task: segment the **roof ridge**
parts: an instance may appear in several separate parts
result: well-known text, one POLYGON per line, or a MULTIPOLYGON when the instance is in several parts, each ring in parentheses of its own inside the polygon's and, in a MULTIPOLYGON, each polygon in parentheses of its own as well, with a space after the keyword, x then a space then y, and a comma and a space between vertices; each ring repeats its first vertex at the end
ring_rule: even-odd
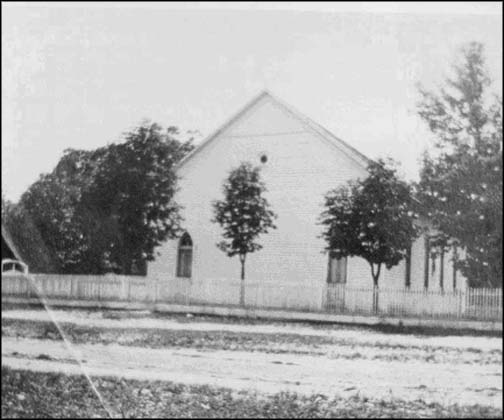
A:
POLYGON ((341 144, 344 148, 349 149, 350 152, 355 154, 366 163, 372 162, 372 160, 345 141, 336 136, 329 130, 324 127, 291 105, 285 102, 269 92, 266 92, 269 96, 285 108, 290 112, 296 117, 304 122, 320 135, 321 135, 331 142, 331 144, 337 143, 341 144))
POLYGON ((332 146, 345 153, 351 158, 364 167, 372 160, 344 141, 336 136, 328 130, 301 112, 277 97, 268 90, 264 89, 245 105, 217 129, 208 136, 193 150, 182 159, 175 167, 177 169, 184 165, 190 159, 239 118, 264 97, 270 97, 275 103, 279 105, 294 117, 310 128, 323 139, 332 146))
POLYGON ((217 135, 221 133, 256 103, 266 95, 272 96, 267 90, 263 90, 257 95, 249 101, 235 113, 227 120, 209 135, 197 146, 180 161, 174 168, 180 168, 188 160, 194 156, 198 152, 214 139, 217 135))

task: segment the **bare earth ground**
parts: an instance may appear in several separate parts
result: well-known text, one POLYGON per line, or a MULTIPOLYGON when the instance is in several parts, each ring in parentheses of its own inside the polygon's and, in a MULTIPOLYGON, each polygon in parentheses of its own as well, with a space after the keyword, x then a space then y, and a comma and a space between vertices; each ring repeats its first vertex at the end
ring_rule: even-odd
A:
POLYGON ((107 311, 52 311, 73 345, 70 353, 44 310, 2 310, 2 366, 33 371, 78 374, 83 371, 75 359, 76 354, 89 374, 150 381, 157 380, 192 385, 213 385, 237 390, 248 389, 270 394, 288 390, 303 395, 322 394, 331 398, 335 396, 346 398, 362 397, 385 400, 423 401, 446 406, 456 404, 464 406, 478 404, 502 411, 502 338, 463 336, 436 337, 381 333, 363 329, 337 326, 315 327, 303 324, 259 323, 201 322, 198 317, 185 319, 175 317, 161 318, 146 314, 138 316, 107 311))

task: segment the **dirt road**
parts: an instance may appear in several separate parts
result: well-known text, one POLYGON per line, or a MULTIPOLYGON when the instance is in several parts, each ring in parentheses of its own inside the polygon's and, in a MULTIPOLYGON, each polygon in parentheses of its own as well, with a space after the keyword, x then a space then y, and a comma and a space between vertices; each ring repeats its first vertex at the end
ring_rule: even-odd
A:
MULTIPOLYGON (((257 351, 179 348, 159 348, 139 347, 114 344, 73 344, 72 348, 90 375, 109 375, 138 379, 165 380, 190 384, 210 384, 237 389, 249 388, 263 392, 294 391, 301 393, 321 393, 327 395, 353 395, 357 393, 372 398, 397 398, 407 400, 422 399, 429 402, 490 405, 502 409, 502 342, 499 338, 479 337, 422 337, 380 334, 358 329, 325 329, 284 325, 242 325, 218 323, 180 322, 160 319, 129 319, 111 320, 76 312, 56 314, 57 318, 66 322, 90 324, 105 330, 122 325, 127 335, 127 328, 163 328, 166 332, 203 330, 208 331, 232 330, 238 334, 269 334, 273 337, 283 333, 331 337, 333 343, 324 345, 323 355, 299 354, 293 346, 279 354, 257 351), (409 355, 405 358, 391 358, 387 360, 375 356, 390 352, 409 355), (429 356, 440 352, 444 354, 443 362, 431 363, 429 356), (341 359, 341 353, 349 356, 341 359)), ((11 336, 2 334, 2 364, 13 368, 71 373, 81 373, 81 368, 63 342, 11 336)), ((7 311, 1 315, 3 319, 31 319, 34 323, 43 321, 43 311, 7 311)))

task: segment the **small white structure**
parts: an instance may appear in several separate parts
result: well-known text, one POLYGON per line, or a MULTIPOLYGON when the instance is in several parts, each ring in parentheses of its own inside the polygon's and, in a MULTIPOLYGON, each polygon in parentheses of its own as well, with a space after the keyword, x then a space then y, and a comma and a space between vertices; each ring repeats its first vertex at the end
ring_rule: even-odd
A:
MULTIPOLYGON (((266 196, 277 216, 277 229, 259 239, 264 249, 247 257, 245 303, 250 305, 317 310, 328 304, 325 300, 328 284, 345 283, 348 289, 373 288, 369 264, 361 258, 351 258, 339 261, 331 260, 324 251, 325 243, 320 237, 321 231, 319 216, 323 210, 324 194, 351 179, 366 177, 369 159, 349 145, 269 93, 263 91, 184 159, 178 167, 180 189, 175 198, 183 207, 182 213, 186 234, 178 240, 170 240, 157 249, 160 255, 148 265, 148 276, 157 280, 165 296, 183 301, 189 300, 217 304, 239 304, 240 263, 237 258, 229 258, 215 246, 222 239, 220 226, 211 222, 213 217, 212 202, 222 197, 222 185, 231 170, 245 160, 262 167, 262 178, 268 190, 266 196)), ((391 270, 382 269, 379 283, 380 289, 444 290, 448 291, 466 286, 465 281, 453 268, 450 254, 432 261, 426 253, 426 237, 419 237, 413 245, 409 262, 403 261, 391 270)))
POLYGON ((28 274, 28 266, 23 262, 16 259, 18 254, 16 248, 12 239, 7 230, 2 223, 1 232, 2 230, 2 259, 1 263, 2 275, 7 274, 11 275, 16 274, 28 274))
POLYGON ((28 266, 24 263, 20 261, 12 259, 3 259, 1 262, 1 266, 2 274, 7 274, 11 275, 15 274, 24 275, 28 274, 28 266))

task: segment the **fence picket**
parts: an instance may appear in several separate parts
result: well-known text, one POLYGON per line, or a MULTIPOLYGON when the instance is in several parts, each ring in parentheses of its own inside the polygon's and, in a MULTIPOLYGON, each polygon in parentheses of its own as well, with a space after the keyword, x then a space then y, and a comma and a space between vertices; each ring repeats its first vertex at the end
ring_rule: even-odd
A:
MULTIPOLYGON (((245 282, 245 297, 247 305, 251 307, 315 310, 344 314, 413 317, 424 317, 436 319, 464 319, 488 321, 502 320, 502 289, 492 289, 488 288, 444 291, 402 289, 354 288, 342 283, 325 285, 318 290, 310 285, 245 282)), ((156 280, 143 277, 111 275, 101 276, 71 275, 34 275, 29 279, 22 275, 10 275, 3 273, 2 278, 2 295, 31 297, 35 297, 33 280, 45 297, 90 300, 116 300, 176 303, 198 302, 234 305, 238 305, 239 282, 217 282, 179 283, 168 280, 155 285, 156 280), (217 302, 214 294, 217 287, 220 292, 217 302)))

